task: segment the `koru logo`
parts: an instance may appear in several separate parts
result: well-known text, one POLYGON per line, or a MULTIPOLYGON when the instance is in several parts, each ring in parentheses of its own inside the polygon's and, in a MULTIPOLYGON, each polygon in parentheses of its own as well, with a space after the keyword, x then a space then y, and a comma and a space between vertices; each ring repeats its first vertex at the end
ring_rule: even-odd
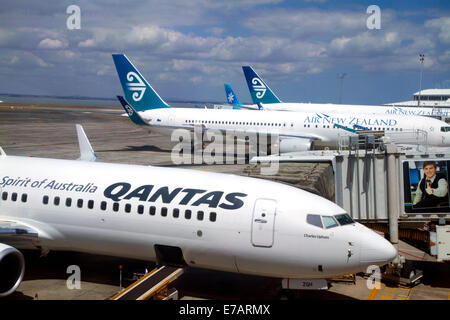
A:
POLYGON ((255 92, 256 90, 256 97, 259 99, 263 98, 263 95, 264 97, 266 91, 266 87, 262 82, 260 79, 255 77, 255 78, 252 79, 253 89, 255 92))
POLYGON ((125 108, 128 115, 131 116, 133 115, 133 109, 128 105, 126 105, 125 108))
POLYGON ((131 91, 135 91, 132 95, 133 100, 137 102, 141 100, 145 92, 146 88, 145 84, 144 83, 140 77, 134 72, 129 72, 126 77, 128 82, 127 85, 129 90, 131 91))
POLYGON ((234 95, 231 93, 230 92, 228 96, 228 100, 231 104, 234 100, 234 95))

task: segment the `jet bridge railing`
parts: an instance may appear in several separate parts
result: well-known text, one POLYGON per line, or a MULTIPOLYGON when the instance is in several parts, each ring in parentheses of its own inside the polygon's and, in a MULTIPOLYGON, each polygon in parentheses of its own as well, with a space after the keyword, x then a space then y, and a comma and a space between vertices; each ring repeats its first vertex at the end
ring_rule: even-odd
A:
POLYGON ((392 144, 413 146, 418 152, 427 152, 429 147, 428 142, 428 133, 423 130, 418 129, 414 130, 386 131, 357 130, 358 135, 339 134, 338 139, 338 151, 351 150, 357 150, 379 148, 383 149, 383 146, 390 143, 392 144), (367 137, 374 136, 373 145, 368 143, 367 137))

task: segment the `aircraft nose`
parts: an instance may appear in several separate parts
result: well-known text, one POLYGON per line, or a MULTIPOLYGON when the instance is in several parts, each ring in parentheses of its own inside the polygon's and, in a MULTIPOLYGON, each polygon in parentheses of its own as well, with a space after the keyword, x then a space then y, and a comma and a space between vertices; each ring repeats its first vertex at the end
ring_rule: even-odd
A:
POLYGON ((383 265, 393 260, 397 255, 397 251, 393 245, 388 241, 376 233, 368 229, 363 235, 361 251, 360 256, 360 260, 361 264, 367 265, 368 264, 383 265))

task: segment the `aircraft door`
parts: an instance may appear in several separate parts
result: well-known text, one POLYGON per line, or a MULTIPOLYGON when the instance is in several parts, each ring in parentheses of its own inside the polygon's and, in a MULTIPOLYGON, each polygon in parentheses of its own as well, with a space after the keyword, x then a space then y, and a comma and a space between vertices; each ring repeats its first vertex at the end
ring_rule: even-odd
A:
POLYGON ((276 213, 276 201, 269 199, 257 199, 255 203, 253 215, 252 220, 252 239, 251 239, 253 246, 266 247, 272 247, 274 240, 274 228, 276 213))

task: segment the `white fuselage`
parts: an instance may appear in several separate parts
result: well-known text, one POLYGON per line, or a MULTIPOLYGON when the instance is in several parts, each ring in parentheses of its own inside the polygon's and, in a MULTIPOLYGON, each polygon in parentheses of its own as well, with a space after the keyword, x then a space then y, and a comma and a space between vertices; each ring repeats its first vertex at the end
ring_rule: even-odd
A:
POLYGON ((366 270, 367 265, 387 263, 397 252, 385 239, 357 223, 341 225, 328 229, 306 223, 308 214, 328 216, 345 213, 342 208, 323 198, 290 186, 252 178, 182 169, 149 167, 130 165, 6 156, 0 156, 0 222, 8 221, 27 226, 39 234, 39 247, 50 250, 68 250, 156 261, 155 245, 180 247, 186 264, 193 266, 240 273, 293 278, 322 278, 366 270), (191 216, 186 216, 186 210, 191 210, 191 216))
MULTIPOLYGON (((277 103, 263 104, 264 110, 271 111, 283 111, 306 112, 343 113, 356 114, 360 113, 369 114, 411 116, 437 116, 450 117, 450 105, 428 105, 422 104, 422 106, 418 108, 416 100, 415 106, 410 105, 394 104, 380 106, 374 105, 353 105, 339 104, 301 103, 291 103, 285 102, 277 103)), ((254 105, 245 105, 245 108, 258 110, 258 106, 253 104, 254 105)))
POLYGON ((297 138, 314 140, 315 145, 322 146, 337 147, 340 137, 356 134, 341 127, 356 129, 360 126, 375 131, 384 131, 385 135, 392 138, 393 142, 399 144, 410 144, 417 140, 417 131, 419 130, 426 134, 426 144, 434 146, 450 146, 450 132, 442 132, 442 128, 449 126, 444 122, 433 118, 414 116, 402 116, 378 114, 319 112, 291 112, 271 111, 259 112, 248 110, 228 110, 173 108, 165 108, 144 111, 139 113, 143 120, 152 126, 154 130, 170 135, 174 128, 191 128, 196 125, 200 125, 206 129, 215 129, 231 131, 238 133, 251 133, 278 134, 281 139, 297 138))

